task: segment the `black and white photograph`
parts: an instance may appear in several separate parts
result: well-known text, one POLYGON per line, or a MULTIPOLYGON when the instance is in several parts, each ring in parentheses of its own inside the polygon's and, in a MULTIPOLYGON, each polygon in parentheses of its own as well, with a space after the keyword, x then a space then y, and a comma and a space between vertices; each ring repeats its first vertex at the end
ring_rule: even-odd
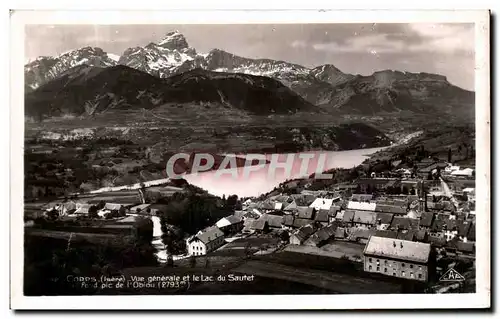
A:
MULTIPOLYGON (((17 11, 12 16, 16 36, 14 73, 16 97, 11 104, 18 134, 12 134, 11 169, 18 178, 11 195, 11 244, 16 298, 34 300, 75 296, 199 296, 258 296, 269 299, 326 296, 333 299, 359 295, 377 296, 381 307, 389 307, 388 294, 408 299, 457 296, 457 306, 489 305, 490 242, 489 129, 489 15, 488 11, 446 12, 424 19, 425 13, 387 13, 384 20, 375 13, 355 19, 319 13, 308 20, 291 14, 239 22, 228 14, 206 20, 184 18, 129 20, 102 12, 94 20, 91 12, 74 13, 74 20, 55 14, 17 11)), ((350 304, 325 304, 323 308, 366 307, 352 300, 350 304)), ((281 309, 294 308, 291 302, 268 306, 281 309)), ((244 308, 258 308, 263 305, 247 303, 244 308)), ((97 306, 91 302, 81 307, 97 306)))

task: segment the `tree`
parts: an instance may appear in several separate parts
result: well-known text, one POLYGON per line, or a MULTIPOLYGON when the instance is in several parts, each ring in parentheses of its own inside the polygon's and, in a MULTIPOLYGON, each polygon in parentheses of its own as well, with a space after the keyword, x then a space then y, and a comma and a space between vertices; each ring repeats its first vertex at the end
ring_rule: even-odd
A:
POLYGON ((153 237, 153 228, 154 228, 152 220, 148 218, 140 218, 135 222, 134 226, 135 236, 137 241, 141 243, 149 243, 152 241, 153 237))
POLYGON ((285 242, 289 242, 289 237, 290 239, 289 233, 287 231, 283 231, 280 233, 280 237, 281 241, 285 242))
POLYGON ((90 218, 93 219, 100 217, 98 215, 98 210, 97 206, 93 205, 91 206, 90 206, 88 211, 89 215, 90 218))

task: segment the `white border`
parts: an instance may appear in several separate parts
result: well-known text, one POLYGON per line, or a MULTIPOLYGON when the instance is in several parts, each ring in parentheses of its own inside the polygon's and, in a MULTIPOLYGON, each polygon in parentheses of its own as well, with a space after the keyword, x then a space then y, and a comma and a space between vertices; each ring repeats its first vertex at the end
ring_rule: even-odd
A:
POLYGON ((11 99, 10 103, 11 119, 11 224, 11 308, 16 309, 86 309, 90 306, 94 309, 361 309, 454 308, 482 308, 490 306, 490 183, 489 72, 489 13, 485 11, 354 11, 350 10, 334 11, 287 11, 280 11, 110 11, 17 11, 11 17, 11 99), (164 24, 166 20, 170 24, 235 23, 366 23, 467 22, 476 23, 476 118, 477 218, 477 241, 476 266, 477 294, 419 295, 318 295, 302 295, 204 296, 89 296, 67 297, 23 297, 22 292, 23 264, 23 204, 23 138, 24 130, 23 93, 24 88, 22 67, 24 60, 24 24, 164 24))

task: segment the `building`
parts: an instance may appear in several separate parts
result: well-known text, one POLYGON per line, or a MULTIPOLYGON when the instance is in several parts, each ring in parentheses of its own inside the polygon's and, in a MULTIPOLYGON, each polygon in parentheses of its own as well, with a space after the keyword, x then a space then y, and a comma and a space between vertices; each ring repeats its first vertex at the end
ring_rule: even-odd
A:
POLYGON ((195 235, 188 238, 186 242, 189 255, 205 255, 210 252, 220 247, 224 244, 224 235, 222 231, 218 227, 213 226, 200 231, 195 235))
POLYGON ((337 227, 337 225, 333 224, 331 224, 327 226, 320 229, 310 236, 304 243, 306 245, 312 246, 319 247, 324 244, 331 238, 335 235, 337 227))
POLYGON ((333 203, 335 199, 321 198, 317 198, 308 206, 313 208, 316 210, 324 209, 325 210, 329 210, 333 203))
POLYGON ((431 248, 430 244, 382 237, 371 236, 365 247, 363 254, 364 260, 364 270, 368 272, 384 274, 384 275, 425 282, 429 280, 432 267, 431 248))
POLYGON ((351 199, 352 201, 363 202, 368 202, 372 200, 373 196, 372 194, 352 194, 351 199))
POLYGON ((307 219, 314 219, 314 208, 312 207, 305 207, 301 206, 297 208, 297 216, 298 218, 307 219))
POLYGON ((320 209, 316 214, 315 219, 316 222, 320 222, 321 224, 325 225, 329 223, 329 210, 324 209, 320 209))
POLYGON ((376 203, 360 202, 353 201, 349 201, 347 207, 347 209, 358 210, 375 211, 376 207, 376 203))
POLYGON ((385 213, 380 212, 376 213, 376 226, 377 230, 385 230, 389 228, 392 222, 394 215, 390 213, 385 213))
POLYGON ((311 223, 300 228, 294 233, 290 236, 290 244, 296 245, 300 245, 306 241, 316 230, 316 229, 311 223))
POLYGON ((354 211, 353 223, 356 227, 369 228, 376 225, 376 220, 377 220, 375 212, 367 211, 354 211))
POLYGON ((219 220, 216 224, 216 225, 225 235, 237 233, 243 229, 243 219, 237 217, 233 215, 230 215, 219 220))

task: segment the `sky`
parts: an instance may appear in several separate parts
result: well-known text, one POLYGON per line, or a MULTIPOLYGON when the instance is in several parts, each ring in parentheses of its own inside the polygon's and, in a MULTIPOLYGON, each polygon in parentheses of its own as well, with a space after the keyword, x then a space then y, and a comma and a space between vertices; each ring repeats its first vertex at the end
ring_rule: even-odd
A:
POLYGON ((193 25, 26 25, 25 50, 25 60, 28 61, 42 55, 54 56, 70 50, 86 46, 97 46, 107 52, 121 55, 127 48, 147 45, 151 42, 159 42, 167 32, 177 30, 185 36, 188 44, 201 54, 216 48, 238 55, 251 58, 267 58, 286 61, 310 67, 331 63, 345 73, 367 75, 377 71, 386 69, 413 72, 426 72, 445 75, 449 82, 468 90, 474 90, 474 25, 453 23, 441 24, 402 24, 387 23, 383 24, 327 24, 193 25))

